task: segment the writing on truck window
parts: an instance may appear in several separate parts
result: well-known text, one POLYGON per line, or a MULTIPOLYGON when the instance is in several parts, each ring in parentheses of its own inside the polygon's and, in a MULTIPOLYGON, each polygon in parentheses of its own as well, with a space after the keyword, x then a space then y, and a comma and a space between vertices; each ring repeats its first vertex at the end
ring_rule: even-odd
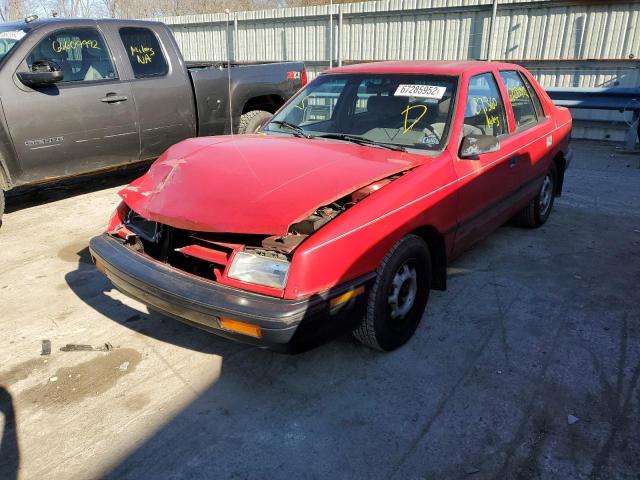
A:
POLYGON ((52 43, 52 48, 54 52, 59 53, 82 48, 101 50, 97 40, 87 40, 76 39, 72 40, 54 40, 52 43))
POLYGON ((153 48, 142 45, 137 46, 139 45, 133 46, 133 44, 130 48, 131 56, 135 58, 139 64, 145 65, 152 62, 154 55, 155 57, 155 52, 153 48))
POLYGON ((79 28, 66 28, 51 33, 34 46, 26 58, 26 62, 29 68, 37 61, 54 61, 64 74, 63 83, 78 82, 87 82, 114 79, 118 77, 106 44, 97 29, 85 27, 79 28))
POLYGON ((120 37, 125 47, 130 64, 134 74, 135 78, 143 78, 166 75, 168 72, 168 64, 162 51, 159 40, 154 32, 148 28, 140 27, 124 27, 119 30, 120 37))

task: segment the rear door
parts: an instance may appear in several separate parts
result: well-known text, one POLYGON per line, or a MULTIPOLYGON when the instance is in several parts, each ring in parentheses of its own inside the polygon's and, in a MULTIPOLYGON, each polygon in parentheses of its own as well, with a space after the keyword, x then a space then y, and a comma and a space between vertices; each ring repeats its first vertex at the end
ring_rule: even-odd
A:
POLYGON ((497 152, 481 154, 474 159, 465 159, 458 156, 454 161, 459 185, 458 226, 455 243, 456 254, 468 248, 471 244, 484 236, 502 223, 509 208, 511 196, 518 187, 518 180, 515 173, 514 157, 517 147, 512 134, 505 106, 504 93, 492 71, 470 77, 468 85, 460 143, 465 135, 489 135, 497 137, 501 145, 497 152))
POLYGON ((555 127, 550 115, 546 114, 538 97, 530 82, 522 71, 514 70, 501 70, 499 74, 507 93, 508 101, 508 109, 513 118, 515 126, 514 136, 517 140, 518 148, 516 152, 518 164, 516 168, 518 178, 517 182, 525 197, 530 196, 538 190, 539 184, 551 161, 549 154, 553 144, 553 131, 555 127))
POLYGON ((118 37, 124 50, 123 55, 131 79, 131 85, 140 123, 141 159, 151 159, 159 156, 170 146, 184 139, 195 136, 196 130, 194 95, 188 72, 180 55, 174 40, 166 27, 153 25, 134 23, 128 24, 113 25, 113 35, 118 37))
POLYGON ((22 168, 24 181, 32 181, 87 172, 128 162, 139 156, 139 140, 135 110, 129 82, 121 80, 111 50, 94 22, 75 22, 69 27, 49 26, 44 32, 21 46, 20 63, 11 74, 11 94, 2 95, 2 102, 12 139, 22 168), (17 78, 15 72, 29 70, 34 61, 45 59, 56 62, 64 72, 64 80, 54 85, 36 89, 25 86, 17 78))

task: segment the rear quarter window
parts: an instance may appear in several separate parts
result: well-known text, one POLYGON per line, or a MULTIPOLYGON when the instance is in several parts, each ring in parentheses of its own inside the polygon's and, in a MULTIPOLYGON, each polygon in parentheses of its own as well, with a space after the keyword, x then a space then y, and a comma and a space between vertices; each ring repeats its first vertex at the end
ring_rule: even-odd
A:
POLYGON ((540 100, 537 93, 535 89, 531 83, 523 73, 519 73, 520 76, 527 88, 529 92, 531 98, 534 104, 538 118, 539 120, 545 116, 545 113, 540 100))
POLYGON ((167 75, 168 71, 168 66, 157 37, 154 32, 147 28, 133 27, 125 27, 120 29, 120 36, 123 43, 134 74, 135 78, 144 78, 167 75))
POLYGON ((523 82, 523 79, 517 71, 500 71, 500 75, 507 91, 514 115, 517 127, 524 128, 535 125, 538 120, 538 115, 541 109, 539 105, 539 100, 535 97, 538 104, 538 108, 535 107, 531 92, 523 82))

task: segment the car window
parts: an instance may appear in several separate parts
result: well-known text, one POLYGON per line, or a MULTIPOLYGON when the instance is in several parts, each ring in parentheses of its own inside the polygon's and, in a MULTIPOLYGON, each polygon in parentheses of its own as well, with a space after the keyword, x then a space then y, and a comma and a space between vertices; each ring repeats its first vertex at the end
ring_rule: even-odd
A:
POLYGON ((491 73, 484 73, 471 78, 469 83, 467 100, 464 119, 463 136, 474 134, 481 134, 495 136, 499 136, 508 133, 504 104, 495 79, 491 73))
POLYGON ((142 78, 167 75, 168 70, 168 66, 158 40, 154 32, 146 28, 130 27, 120 28, 120 36, 126 50, 135 78, 142 78))
POLYGON ((291 123, 314 137, 344 135, 360 137, 370 142, 434 151, 444 148, 449 130, 453 100, 458 81, 457 77, 426 74, 422 75, 393 73, 385 74, 346 74, 320 75, 293 98, 291 102, 275 115, 264 131, 292 134, 291 123))
POLYGON ((295 101, 290 104, 291 108, 284 120, 297 125, 307 125, 318 122, 328 121, 332 119, 337 102, 346 84, 346 78, 336 78, 326 82, 322 82, 317 88, 305 95, 298 97, 295 101))
POLYGON ((501 71, 500 75, 507 91, 512 106, 517 128, 524 127, 537 123, 537 116, 535 108, 528 89, 523 82, 517 71, 501 71))
POLYGON ((27 31, 22 29, 18 29, 2 27, 0 25, 0 63, 6 56, 22 39, 26 35, 27 31))
POLYGON ((63 82, 87 82, 114 79, 118 78, 110 54, 100 33, 95 28, 73 28, 59 30, 50 34, 38 43, 28 56, 26 60, 29 68, 37 61, 43 60, 54 61, 60 68, 64 75, 63 82))
POLYGON ((534 105, 538 119, 539 119, 545 116, 544 110, 543 110, 541 102, 535 90, 527 78, 521 73, 519 73, 520 77, 527 87, 529 93, 534 105))

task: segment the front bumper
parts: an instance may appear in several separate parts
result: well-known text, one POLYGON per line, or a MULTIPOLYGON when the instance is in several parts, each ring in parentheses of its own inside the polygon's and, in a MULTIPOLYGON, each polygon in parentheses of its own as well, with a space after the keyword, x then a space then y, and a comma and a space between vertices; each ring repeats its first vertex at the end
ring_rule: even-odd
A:
POLYGON ((89 245, 92 258, 100 263, 105 274, 118 290, 156 310, 219 335, 247 343, 279 350, 304 350, 336 332, 353 327, 363 309, 365 295, 361 294, 334 306, 330 300, 369 283, 373 275, 366 276, 306 299, 288 300, 261 295, 221 285, 187 274, 132 250, 124 245, 122 241, 107 234, 103 234, 92 239, 89 245), (257 338, 222 329, 219 318, 235 320, 259 326, 261 330, 261 337, 257 338))

